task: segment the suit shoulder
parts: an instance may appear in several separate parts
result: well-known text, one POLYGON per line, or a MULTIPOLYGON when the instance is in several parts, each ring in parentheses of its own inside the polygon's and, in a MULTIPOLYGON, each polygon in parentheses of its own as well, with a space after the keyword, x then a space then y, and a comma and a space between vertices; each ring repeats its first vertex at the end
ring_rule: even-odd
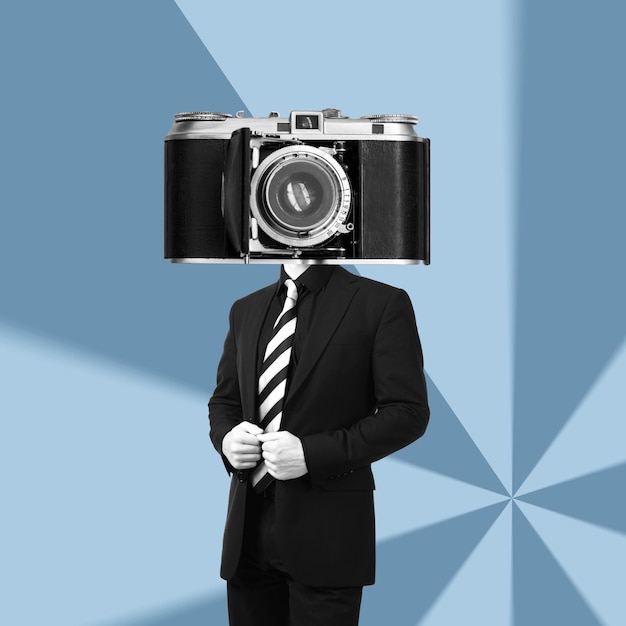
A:
POLYGON ((255 308, 262 301, 266 300, 275 288, 275 283, 274 283, 260 289, 238 299, 234 302, 231 308, 233 312, 246 310, 255 308))
POLYGON ((379 281, 351 273, 343 269, 344 279, 353 283, 366 293, 383 299, 387 299, 393 296, 402 294, 407 295, 405 290, 379 281))

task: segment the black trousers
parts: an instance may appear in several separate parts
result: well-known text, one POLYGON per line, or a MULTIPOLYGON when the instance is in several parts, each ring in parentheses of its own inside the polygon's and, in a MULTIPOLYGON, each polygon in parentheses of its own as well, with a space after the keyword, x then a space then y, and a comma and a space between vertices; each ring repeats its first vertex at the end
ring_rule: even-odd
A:
POLYGON ((230 626, 358 626, 362 587, 311 587, 297 582, 289 574, 281 560, 276 547, 275 536, 273 486, 269 487, 264 495, 258 496, 249 484, 242 554, 236 576, 227 582, 229 620, 230 626))

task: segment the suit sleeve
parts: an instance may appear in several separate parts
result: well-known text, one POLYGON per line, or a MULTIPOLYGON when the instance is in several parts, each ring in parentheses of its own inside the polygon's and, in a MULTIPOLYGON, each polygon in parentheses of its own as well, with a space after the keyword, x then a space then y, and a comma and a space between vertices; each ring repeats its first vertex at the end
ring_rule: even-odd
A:
POLYGON ((339 477, 384 457, 411 443, 424 433, 429 419, 429 413, 421 347, 412 306, 408 295, 403 290, 394 290, 382 314, 375 336, 371 359, 371 368, 376 404, 375 412, 363 417, 347 428, 304 436, 302 442, 312 484, 320 485, 330 478, 339 477))
POLYGON ((235 333, 235 305, 232 306, 229 317, 229 329, 225 340, 223 352, 217 370, 217 382, 215 390, 209 401, 210 438, 215 448, 222 456, 226 468, 229 473, 235 471, 226 458, 222 453, 222 440, 229 431, 243 420, 243 414, 241 402, 237 368, 237 351, 235 333))

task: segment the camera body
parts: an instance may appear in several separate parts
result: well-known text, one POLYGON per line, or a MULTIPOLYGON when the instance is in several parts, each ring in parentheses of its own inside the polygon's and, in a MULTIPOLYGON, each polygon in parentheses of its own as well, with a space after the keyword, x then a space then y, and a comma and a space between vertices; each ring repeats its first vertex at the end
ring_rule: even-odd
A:
POLYGON ((415 116, 391 114, 349 119, 333 108, 320 111, 293 111, 287 119, 273 112, 266 118, 244 118, 240 111, 234 118, 226 114, 203 112, 178 114, 165 140, 165 258, 173 262, 204 263, 214 262, 405 263, 430 263, 429 226, 429 139, 418 137, 413 126, 418 122, 415 116))

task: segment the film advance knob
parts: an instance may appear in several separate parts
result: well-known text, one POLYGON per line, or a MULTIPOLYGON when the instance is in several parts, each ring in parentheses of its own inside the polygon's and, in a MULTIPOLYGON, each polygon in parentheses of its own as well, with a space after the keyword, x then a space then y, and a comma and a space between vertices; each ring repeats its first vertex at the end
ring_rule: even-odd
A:
POLYGON ((344 116, 340 110, 335 108, 327 108, 322 110, 323 117, 326 119, 346 119, 348 116, 344 116))
POLYGON ((232 117, 230 114, 215 112, 204 112, 199 111, 195 112, 186 112, 175 114, 175 122, 192 121, 223 121, 232 117))

